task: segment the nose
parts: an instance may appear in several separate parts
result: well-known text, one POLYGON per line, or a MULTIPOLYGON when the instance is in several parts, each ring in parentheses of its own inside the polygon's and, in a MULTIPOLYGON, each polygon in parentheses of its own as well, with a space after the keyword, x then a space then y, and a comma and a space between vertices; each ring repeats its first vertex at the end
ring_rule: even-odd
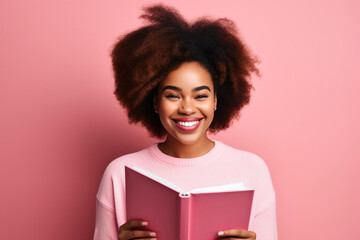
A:
POLYGON ((179 113, 180 113, 184 114, 189 115, 195 112, 196 108, 195 104, 193 103, 195 102, 190 99, 183 99, 183 100, 179 109, 179 113))

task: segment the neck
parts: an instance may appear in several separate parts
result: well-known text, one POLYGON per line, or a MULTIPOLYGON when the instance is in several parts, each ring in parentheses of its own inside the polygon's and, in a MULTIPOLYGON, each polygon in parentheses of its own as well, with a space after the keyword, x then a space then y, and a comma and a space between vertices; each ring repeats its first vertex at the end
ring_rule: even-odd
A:
POLYGON ((199 157, 205 154, 211 150, 214 146, 216 144, 205 135, 204 139, 203 139, 191 144, 185 144, 176 140, 176 139, 172 138, 168 136, 166 140, 162 143, 159 144, 159 149, 164 153, 167 155, 178 158, 194 158, 199 157))

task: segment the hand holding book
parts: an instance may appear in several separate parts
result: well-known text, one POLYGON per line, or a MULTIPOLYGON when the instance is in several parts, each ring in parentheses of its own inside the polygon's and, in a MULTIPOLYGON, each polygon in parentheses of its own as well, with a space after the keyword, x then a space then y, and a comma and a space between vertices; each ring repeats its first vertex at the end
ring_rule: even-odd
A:
POLYGON ((230 230, 226 230, 218 232, 219 239, 231 239, 235 238, 251 240, 256 240, 256 236, 255 232, 249 231, 242 229, 228 229, 230 230))
POLYGON ((156 233, 148 230, 147 231, 146 226, 149 224, 145 221, 132 219, 127 221, 127 222, 120 226, 118 234, 118 239, 121 240, 139 239, 143 239, 156 240, 156 233))
MULTIPOLYGON (((148 230, 147 231, 146 226, 149 224, 145 221, 132 219, 128 221, 124 224, 120 226, 119 230, 118 239, 121 240, 139 239, 139 238, 143 239, 156 240, 156 233, 148 230)), ((255 240, 257 235, 253 232, 242 229, 228 229, 230 230, 225 230, 218 232, 219 239, 239 238, 242 239, 255 240)))

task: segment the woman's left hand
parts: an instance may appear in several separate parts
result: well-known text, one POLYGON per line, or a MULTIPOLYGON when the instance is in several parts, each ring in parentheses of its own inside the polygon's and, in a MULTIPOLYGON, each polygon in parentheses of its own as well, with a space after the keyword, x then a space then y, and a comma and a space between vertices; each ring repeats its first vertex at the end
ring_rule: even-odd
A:
POLYGON ((229 240, 236 239, 243 239, 254 240, 256 239, 256 235, 255 232, 239 229, 228 229, 230 230, 226 230, 218 232, 218 239, 225 239, 229 240))

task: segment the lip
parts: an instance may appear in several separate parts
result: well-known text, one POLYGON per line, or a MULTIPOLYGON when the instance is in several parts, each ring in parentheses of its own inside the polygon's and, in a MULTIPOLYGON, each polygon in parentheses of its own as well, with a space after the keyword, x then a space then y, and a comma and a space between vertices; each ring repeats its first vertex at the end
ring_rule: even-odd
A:
POLYGON ((178 121, 188 122, 191 121, 197 121, 202 119, 202 117, 190 117, 192 118, 186 117, 188 118, 175 118, 171 120, 178 121))
POLYGON ((204 118, 175 118, 177 119, 172 119, 177 127, 181 130, 186 132, 193 131, 198 128, 199 124, 200 126, 201 120, 204 118), (185 122, 199 121, 199 122, 191 126, 184 126, 177 123, 178 121, 185 122))

